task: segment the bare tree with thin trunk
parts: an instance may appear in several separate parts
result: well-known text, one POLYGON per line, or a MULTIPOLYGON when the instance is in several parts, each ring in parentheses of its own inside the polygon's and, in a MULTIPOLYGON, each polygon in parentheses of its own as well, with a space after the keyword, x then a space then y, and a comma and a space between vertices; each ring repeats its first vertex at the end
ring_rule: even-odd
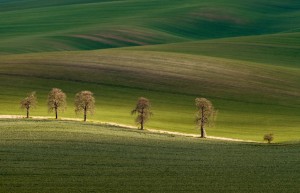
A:
POLYGON ((150 112, 150 106, 151 108, 150 102, 147 98, 141 97, 138 100, 138 101, 135 108, 131 111, 131 114, 138 114, 135 121, 136 121, 136 123, 140 124, 140 129, 142 130, 144 129, 144 125, 145 123, 149 118, 152 114, 151 110, 150 112))
POLYGON ((196 98, 195 100, 195 104, 197 108, 196 118, 196 122, 199 127, 200 125, 201 137, 201 138, 205 138, 206 136, 205 125, 209 124, 213 120, 215 113, 214 108, 211 102, 208 100, 204 98, 196 98))
POLYGON ((20 105, 21 109, 26 109, 26 118, 29 118, 30 109, 35 107, 37 103, 37 101, 36 92, 33 92, 29 93, 27 97, 21 100, 20 105))
POLYGON ((76 114, 83 111, 84 113, 84 121, 86 121, 87 117, 87 113, 89 113, 93 114, 95 109, 95 99, 92 92, 88 91, 81 91, 75 95, 75 110, 76 114))
POLYGON ((48 107, 48 111, 51 112, 55 111, 55 118, 58 119, 58 111, 64 111, 66 108, 66 95, 62 90, 57 88, 54 88, 49 92, 48 97, 48 103, 47 101, 48 107))

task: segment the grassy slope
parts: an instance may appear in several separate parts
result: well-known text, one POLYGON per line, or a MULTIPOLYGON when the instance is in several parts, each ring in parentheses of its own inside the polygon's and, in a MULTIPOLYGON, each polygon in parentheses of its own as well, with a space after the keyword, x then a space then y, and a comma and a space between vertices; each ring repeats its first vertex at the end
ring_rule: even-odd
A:
POLYGON ((66 0, 57 2, 43 1, 10 1, 0 0, 0 53, 17 53, 62 50, 84 50, 185 41, 191 42, 146 47, 142 46, 131 49, 83 52, 68 52, 19 55, 1 55, 0 66, 1 114, 16 114, 21 113, 18 107, 19 100, 28 92, 37 90, 40 104, 33 114, 38 115, 48 115, 45 105, 47 92, 53 87, 60 87, 69 95, 69 106, 63 116, 74 117, 72 101, 75 93, 83 89, 89 89, 96 93, 97 100, 97 112, 93 119, 133 124, 132 117, 128 114, 139 96, 149 97, 153 104, 154 116, 148 126, 156 128, 188 132, 197 132, 193 123, 195 97, 203 96, 212 100, 219 111, 217 124, 208 133, 212 135, 258 140, 267 132, 274 132, 278 141, 299 140, 299 54, 299 2, 294 0, 265 2, 257 1, 218 0, 214 1, 183 0, 145 1, 72 1, 66 0), (296 33, 201 41, 189 41, 193 40, 280 32, 283 31, 294 31, 296 33), (212 56, 211 58, 202 55, 212 56))
POLYGON ((296 167, 299 162, 299 144, 284 144, 278 145, 227 143, 212 141, 152 134, 146 132, 130 131, 125 129, 71 122, 53 121, 0 120, 1 124, 0 133, 0 192, 119 192, 203 192, 207 193, 211 192, 274 193, 293 193, 299 191, 300 185, 299 167, 296 167))
POLYGON ((70 52, 2 56, 1 64, 1 81, 0 88, 5 91, 0 96, 2 103, 1 114, 21 114, 17 102, 28 92, 34 90, 38 91, 39 105, 32 115, 47 115, 46 105, 46 95, 52 87, 62 88, 68 95, 68 109, 62 116, 74 117, 73 98, 74 94, 83 89, 88 89, 94 92, 97 99, 97 112, 92 118, 97 120, 117 122, 128 124, 133 124, 133 118, 129 113, 138 97, 143 96, 148 97, 152 101, 154 114, 148 126, 154 128, 193 133, 197 132, 193 122, 195 109, 194 104, 195 97, 206 97, 212 100, 219 112, 216 125, 208 130, 209 135, 222 136, 256 140, 260 141, 264 133, 273 132, 276 136, 276 141, 299 140, 299 118, 300 114, 299 107, 300 73, 299 68, 269 65, 232 60, 228 60, 201 56, 172 53, 145 51, 121 50, 103 50, 105 51, 70 52))
POLYGON ((294 32, 296 33, 282 33, 270 35, 251 36, 245 37, 228 38, 212 40, 200 41, 196 41, 181 43, 166 44, 162 45, 150 46, 145 46, 132 49, 134 50, 145 50, 150 51, 183 53, 197 55, 203 55, 222 58, 241 60, 274 65, 286 66, 300 68, 299 60, 300 62, 300 33, 294 32))
POLYGON ((0 5, 0 53, 15 53, 68 50, 83 50, 140 45, 155 44, 200 39, 206 39, 281 32, 286 31, 299 31, 300 5, 297 0, 289 0, 285 1, 277 0, 267 2, 248 0, 244 1, 232 0, 218 0, 214 1, 204 0, 200 1, 196 0, 158 0, 148 1, 144 0, 136 1, 105 1, 97 0, 84 1, 80 0, 72 1, 67 0, 59 1, 43 1, 33 0, 21 1, 17 0, 5 1, 1 0, 0 5))

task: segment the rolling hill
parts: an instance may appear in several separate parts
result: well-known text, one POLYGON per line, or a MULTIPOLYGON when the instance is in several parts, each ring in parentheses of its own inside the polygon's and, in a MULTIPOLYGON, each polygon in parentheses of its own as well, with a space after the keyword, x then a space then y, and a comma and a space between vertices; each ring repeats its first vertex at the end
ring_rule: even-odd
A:
POLYGON ((300 2, 296 0, 213 0, 42 0, 0 0, 0 192, 156 192, 192 192, 293 193, 299 190, 300 179, 299 156, 300 126, 300 2), (174 132, 189 133, 200 133, 195 124, 195 97, 204 97, 212 101, 217 113, 215 123, 206 128, 207 135, 240 139, 238 142, 191 138, 175 135, 174 132), (73 102, 75 94, 83 90, 91 90, 96 98, 96 113, 88 116, 88 122, 75 121, 67 118, 84 118, 81 114, 75 115, 73 102), (142 96, 150 98, 152 114, 144 132, 128 126, 137 126, 130 112, 135 107, 137 99, 142 96), (58 113, 61 120, 54 120, 54 114, 47 111, 47 93, 54 87, 61 88, 67 95, 67 110, 58 113), (33 119, 4 119, 5 115, 26 115, 20 108, 20 100, 33 91, 37 92, 38 106, 31 110, 31 116, 53 116, 53 118, 33 119), (263 144, 263 135, 274 133, 274 144, 263 144), (167 134, 150 133, 153 129, 172 131, 167 134))
POLYGON ((142 50, 149 51, 181 53, 196 55, 201 55, 222 58, 229 59, 246 61, 265 64, 295 68, 299 68, 300 54, 300 33, 297 32, 293 33, 282 33, 267 35, 249 36, 230 38, 226 38, 211 40, 194 41, 182 43, 177 43, 154 46, 144 46, 132 49, 136 50, 142 50))
POLYGON ((30 91, 37 91, 39 103, 38 108, 32 111, 32 115, 48 115, 46 107, 46 97, 51 88, 58 87, 64 90, 68 96, 68 108, 61 116, 74 117, 73 98, 76 92, 88 89, 95 93, 97 104, 96 114, 90 119, 134 125, 130 112, 139 96, 144 96, 151 100, 154 114, 147 127, 190 133, 197 133, 194 123, 194 98, 205 97, 212 100, 218 112, 217 120, 214 126, 208 129, 208 135, 221 136, 261 141, 264 133, 274 133, 277 142, 300 140, 300 109, 300 72, 299 65, 300 37, 299 33, 300 5, 297 0, 279 1, 252 1, 222 0, 212 1, 180 0, 148 1, 141 0, 113 1, 72 1, 0 0, 0 90, 0 114, 22 114, 19 108, 19 101, 30 91))
POLYGON ((86 50, 106 48, 168 43, 207 39, 276 33, 283 32, 297 32, 300 28, 300 3, 296 0, 281 1, 277 0, 269 1, 247 0, 243 1, 233 0, 217 0, 213 1, 205 0, 154 0, 150 1, 142 0, 123 0, 119 1, 95 0, 84 1, 80 0, 45 1, 31 0, 0 0, 0 53, 16 53, 70 50, 86 50))
POLYGON ((129 124, 133 124, 133 118, 129 113, 139 96, 146 96, 152 101, 154 115, 149 123, 149 127, 193 133, 197 132, 194 125, 194 98, 201 96, 211 99, 219 111, 216 126, 209 130, 210 135, 233 137, 245 139, 260 140, 262 135, 267 132, 278 133, 277 139, 281 141, 299 139, 299 86, 300 69, 296 68, 235 60, 223 59, 197 55, 149 51, 137 51, 122 49, 117 50, 44 53, 19 55, 8 55, 2 57, 1 68, 1 89, 6 91, 1 94, 2 105, 1 114, 20 114, 18 101, 28 92, 36 89, 40 103, 37 109, 33 111, 33 115, 47 115, 46 105, 46 95, 52 87, 60 87, 67 93, 69 101, 67 110, 62 116, 75 117, 72 105, 73 97, 79 90, 88 89, 94 92, 97 100, 97 112, 91 119, 129 124))

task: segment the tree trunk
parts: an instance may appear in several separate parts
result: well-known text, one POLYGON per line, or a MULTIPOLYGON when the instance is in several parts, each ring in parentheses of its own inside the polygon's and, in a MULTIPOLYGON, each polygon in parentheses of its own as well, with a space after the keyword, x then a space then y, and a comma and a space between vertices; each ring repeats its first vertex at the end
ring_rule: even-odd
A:
POLYGON ((201 126, 201 138, 205 138, 204 129, 202 125, 201 126))
POLYGON ((58 111, 56 106, 55 109, 55 119, 58 119, 58 111))
POLYGON ((145 129, 144 128, 144 110, 142 107, 141 118, 141 130, 145 129))
POLYGON ((206 137, 204 127, 205 122, 204 121, 204 107, 202 107, 201 110, 201 138, 205 138, 206 137))
POLYGON ((27 108, 27 114, 26 118, 29 118, 29 108, 27 108))
POLYGON ((84 122, 86 122, 87 112, 86 113, 87 109, 85 105, 84 110, 84 122))

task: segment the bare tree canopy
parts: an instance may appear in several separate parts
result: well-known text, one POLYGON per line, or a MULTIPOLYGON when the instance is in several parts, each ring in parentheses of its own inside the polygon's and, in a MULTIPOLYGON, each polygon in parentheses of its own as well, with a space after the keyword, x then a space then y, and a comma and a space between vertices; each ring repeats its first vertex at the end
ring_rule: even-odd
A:
POLYGON ((49 92, 48 97, 48 103, 47 101, 48 107, 48 111, 51 112, 55 111, 55 118, 58 119, 58 111, 64 111, 66 107, 66 95, 62 90, 57 88, 54 88, 49 92))
POLYGON ((92 92, 88 91, 81 91, 75 95, 75 112, 78 113, 83 111, 84 113, 84 121, 86 121, 87 115, 88 112, 92 114, 94 113, 95 107, 95 99, 92 92))
POLYGON ((211 102, 205 98, 196 98, 195 100, 195 104, 197 108, 196 119, 196 124, 200 126, 201 134, 201 138, 205 138, 206 137, 205 126, 206 125, 210 123, 215 115, 215 111, 213 106, 211 102))
POLYGON ((150 102, 147 98, 141 97, 138 100, 138 101, 135 108, 131 111, 131 114, 138 114, 135 121, 136 121, 136 123, 140 124, 141 127, 139 128, 142 130, 144 129, 144 125, 145 123, 149 118, 152 114, 151 110, 150 112, 150 106, 151 108, 150 102))
POLYGON ((21 109, 26 109, 26 118, 30 118, 29 117, 30 108, 34 108, 36 106, 37 102, 36 92, 35 91, 30 93, 25 98, 21 100, 20 105, 21 109))
POLYGON ((270 144, 274 139, 274 137, 272 133, 268 134, 265 134, 263 139, 269 143, 270 144))

